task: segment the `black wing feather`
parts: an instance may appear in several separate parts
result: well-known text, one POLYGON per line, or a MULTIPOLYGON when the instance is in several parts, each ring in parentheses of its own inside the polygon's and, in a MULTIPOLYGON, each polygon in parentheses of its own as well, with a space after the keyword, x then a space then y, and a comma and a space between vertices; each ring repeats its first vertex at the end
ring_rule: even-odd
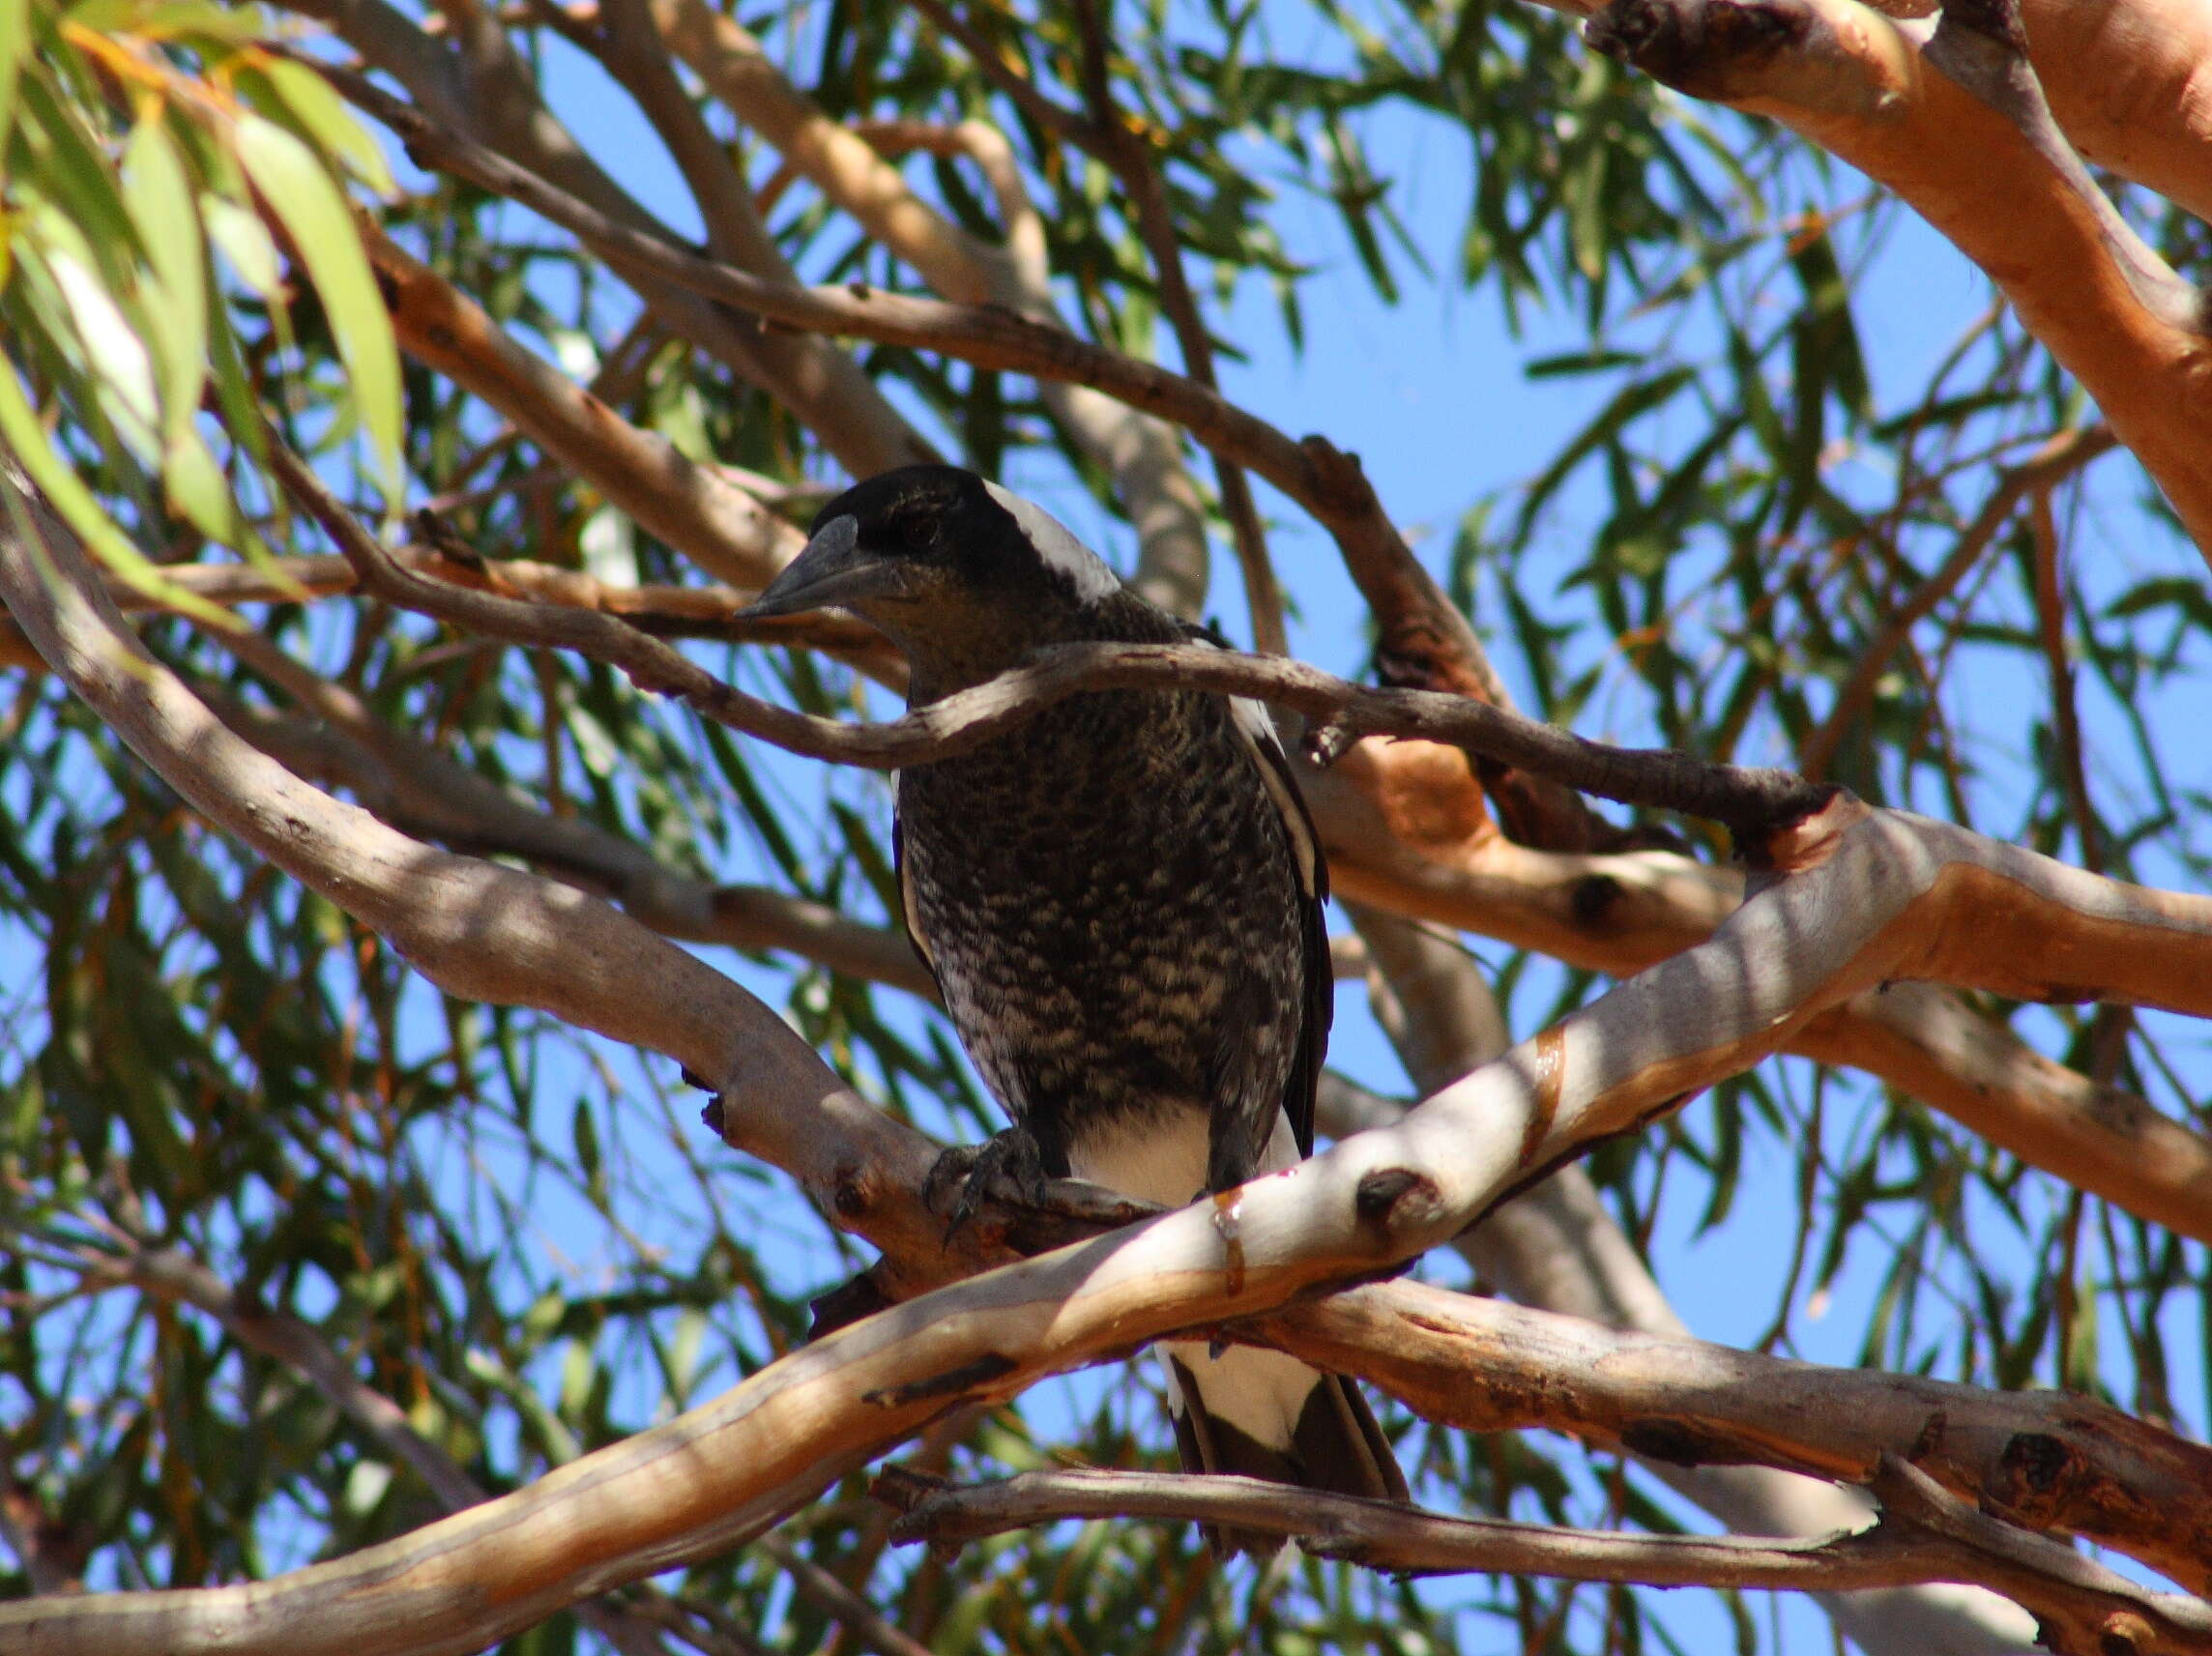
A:
MULTIPOLYGON (((1268 792, 1284 819, 1286 836, 1300 862, 1303 1013, 1297 1044, 1282 1102, 1301 1156, 1313 1154, 1317 1094, 1334 1011, 1334 984, 1325 921, 1328 882, 1326 864, 1315 828, 1288 759, 1263 709, 1257 702, 1248 704, 1257 715, 1249 743, 1267 773, 1268 792)), ((1234 648, 1209 626, 1185 623, 1183 631, 1191 640, 1223 649, 1234 648)), ((1233 699, 1232 715, 1240 711, 1233 699)))
POLYGON ((920 924, 918 912, 908 880, 905 863, 903 823, 897 800, 897 776, 895 771, 892 778, 893 798, 893 814, 891 826, 891 848, 894 872, 901 904, 901 919, 912 947, 938 988, 939 1000, 943 1001, 943 987, 934 957, 920 924))
POLYGON ((1256 742, 1262 761, 1269 766, 1282 783, 1280 791, 1270 790, 1280 805, 1286 799, 1296 821, 1286 823, 1295 851, 1304 852, 1310 858, 1311 890, 1301 890, 1304 1014, 1297 1047, 1285 1090, 1284 1105, 1301 1156, 1311 1156, 1314 1146, 1317 1092, 1334 1012, 1334 981, 1325 920, 1328 886, 1326 866, 1314 827, 1287 758, 1278 742, 1256 742))

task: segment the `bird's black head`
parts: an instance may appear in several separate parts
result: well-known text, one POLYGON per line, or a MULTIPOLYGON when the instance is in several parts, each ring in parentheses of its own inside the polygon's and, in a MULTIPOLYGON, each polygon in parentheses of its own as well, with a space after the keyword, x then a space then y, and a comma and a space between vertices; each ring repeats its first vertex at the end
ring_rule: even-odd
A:
POLYGON ((828 504, 816 515, 806 548, 763 592, 747 616, 786 615, 831 605, 852 610, 883 631, 931 679, 985 677, 1040 644, 1084 636, 1085 612, 1122 595, 1121 582, 1108 566, 1049 514, 971 471, 927 463, 872 476, 828 504))

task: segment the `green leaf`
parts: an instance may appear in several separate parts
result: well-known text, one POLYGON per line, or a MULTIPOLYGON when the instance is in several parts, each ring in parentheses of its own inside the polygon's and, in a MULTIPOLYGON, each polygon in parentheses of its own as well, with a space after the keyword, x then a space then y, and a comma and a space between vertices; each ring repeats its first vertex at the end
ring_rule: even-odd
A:
POLYGON ((218 626, 236 626, 236 617, 171 582, 110 519, 84 481, 53 450, 13 367, 0 367, 0 438, 36 487, 102 565, 130 585, 166 606, 218 626))
POLYGON ((13 129, 19 71, 29 48, 31 35, 29 0, 5 0, 0 5, 0 154, 5 154, 5 137, 13 129))
POLYGON ((247 549, 260 545, 258 537, 247 535, 225 476, 198 431, 189 426, 163 450, 162 479, 168 501, 199 533, 217 543, 247 549))
POLYGON ((394 508, 402 492, 400 384, 395 343, 389 315, 342 195, 322 163, 299 137, 269 120, 247 112, 239 119, 236 134, 237 155, 264 202, 275 213, 320 297, 347 374, 352 402, 370 440, 374 467, 394 508))
POLYGON ((182 445, 193 428, 207 373, 205 248, 188 172, 160 113, 158 109, 137 124, 123 158, 123 199, 147 251, 150 269, 143 308, 160 382, 163 445, 172 450, 182 445))
POLYGON ((210 0, 86 0, 67 15, 66 22, 98 33, 133 35, 155 40, 198 38, 242 44, 265 38, 273 31, 268 13, 253 5, 224 6, 210 0))
POLYGON ((379 196, 390 197, 397 191, 383 151, 324 77, 303 64, 273 56, 240 72, 238 82, 267 114, 280 119, 287 115, 305 136, 379 196))
POLYGON ((225 255, 238 276, 259 298, 273 306, 279 305, 282 293, 281 260, 275 242, 261 219, 246 207, 209 191, 200 196, 201 218, 211 241, 225 255))
POLYGON ((139 332, 107 286, 75 226, 42 201, 28 214, 20 254, 26 262, 39 261, 62 298, 71 330, 82 353, 103 413, 135 455, 149 466, 159 463, 160 409, 152 358, 139 332))

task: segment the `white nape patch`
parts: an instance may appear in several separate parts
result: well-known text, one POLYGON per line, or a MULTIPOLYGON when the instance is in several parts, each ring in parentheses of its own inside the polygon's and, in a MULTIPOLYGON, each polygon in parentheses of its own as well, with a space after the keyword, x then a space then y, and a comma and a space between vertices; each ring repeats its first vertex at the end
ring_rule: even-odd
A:
POLYGON ((1054 517, 1031 502, 986 479, 983 485, 992 498, 1012 516, 1047 566, 1069 578, 1079 602, 1091 602, 1121 591, 1122 582, 1109 565, 1054 517))

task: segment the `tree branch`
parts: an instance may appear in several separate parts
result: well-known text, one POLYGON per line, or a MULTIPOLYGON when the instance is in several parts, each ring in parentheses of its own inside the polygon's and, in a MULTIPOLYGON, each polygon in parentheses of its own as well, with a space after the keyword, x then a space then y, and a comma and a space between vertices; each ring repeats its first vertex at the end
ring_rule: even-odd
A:
MULTIPOLYGON (((1744 899, 1741 874, 1662 852, 1569 857, 1512 844, 1487 825, 1465 838, 1465 764, 1461 752, 1419 742, 1360 742, 1333 770, 1303 770, 1299 780, 1330 861, 1332 886, 1340 896, 1532 948, 1585 969, 1627 976, 1710 937, 1744 899), (1427 755, 1450 773, 1432 797, 1407 785, 1403 771, 1419 771, 1427 755), (1355 785, 1342 771, 1384 766, 1392 780, 1355 785)), ((1892 983, 1823 1011, 1779 1050, 1874 1073, 2030 1164, 2184 1235, 2212 1242, 2212 1140, 2126 1091, 2092 1081, 2036 1053, 2000 1022, 1931 984, 1892 983)))
POLYGON ((966 305, 883 293, 859 283, 833 288, 804 288, 778 283, 705 259, 619 221, 511 160, 461 135, 350 72, 305 58, 346 97, 397 133, 418 160, 519 202, 568 230, 609 264, 634 276, 662 280, 790 328, 946 352, 975 364, 1088 386, 1145 412, 1175 421, 1214 452, 1260 475, 1309 510, 1334 536, 1356 576, 1380 568, 1394 574, 1411 557, 1356 462, 1318 436, 1296 442, 1187 377, 1079 339, 998 305, 966 305))
MULTIPOLYGON (((670 247, 678 246, 664 225, 604 171, 544 105, 531 71, 490 7, 469 7, 461 15, 451 47, 433 41, 383 0, 286 0, 287 8, 330 24, 370 63, 394 75, 420 102, 456 130, 481 134, 514 164, 548 177, 644 242, 670 247)), ((935 455, 851 359, 824 341, 774 336, 743 323, 676 285, 647 276, 634 285, 642 300, 675 331, 751 384, 760 385, 808 426, 859 476, 935 455)))
POLYGON ((1883 1515, 1876 1527, 1796 1542, 1723 1537, 1639 1535, 1441 1515, 1386 1503, 1233 1477, 1113 1471, 1036 1471, 988 1485, 940 1486, 889 1468, 876 1481, 877 1496, 904 1509, 893 1539, 946 1544, 1067 1520, 1140 1517, 1233 1525, 1283 1537, 1311 1556, 1345 1559, 1400 1574, 1499 1573, 1591 1582, 1828 1593, 1994 1579, 2035 1615, 2049 1648, 2110 1656, 2212 1651, 2212 1607, 2185 1595, 2153 1593, 2059 1544, 1978 1513, 1900 1459, 1886 1456, 1875 1478, 1883 1515))
MULTIPOLYGON (((1685 1338, 1689 1332, 1580 1164, 1565 1167, 1455 1239, 1452 1245, 1488 1283, 1527 1305, 1667 1338, 1685 1338)), ((1374 984, 1379 1015, 1420 1093, 1434 1092, 1499 1055, 1510 1039, 1477 964, 1450 938, 1434 936, 1415 923, 1354 906, 1352 916, 1371 944, 1382 979, 1374 984)), ((2015 1606, 1978 1586, 1916 1585, 1819 1595, 1838 1629, 1871 1656, 2017 1656, 2034 1644, 2034 1625, 2015 1606)), ((1763 1466, 1689 1467, 1639 1455, 1645 1471, 1741 1534, 1814 1536, 1864 1526, 1868 1511, 1856 1490, 1763 1466)), ((1318 1111, 1323 1130, 1335 1138, 1398 1120, 1406 1108, 1393 1100, 1324 1091, 1318 1111)))
POLYGON ((663 436, 632 425, 597 397, 515 341, 476 304, 365 220, 357 220, 400 344, 409 354, 498 411, 566 471, 587 478, 642 528, 719 579, 757 590, 796 555, 805 537, 713 469, 692 465, 663 436))
POLYGON ((1989 546, 2023 501, 2058 483, 2117 445, 2110 428, 2100 424, 2057 433, 2046 441, 2027 460, 2005 471, 1983 508, 1961 536, 1952 553, 1893 611, 1836 697, 1828 714, 1799 749, 1799 768, 1808 778, 1823 778, 1842 740, 1872 701, 1877 685, 1915 625, 1935 610, 1980 563, 1989 546))

